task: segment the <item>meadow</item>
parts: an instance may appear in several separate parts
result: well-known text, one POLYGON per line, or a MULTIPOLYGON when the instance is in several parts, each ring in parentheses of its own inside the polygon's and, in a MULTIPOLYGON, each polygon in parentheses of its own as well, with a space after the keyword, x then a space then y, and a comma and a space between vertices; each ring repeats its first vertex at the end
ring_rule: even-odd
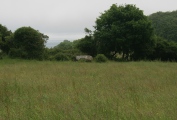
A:
POLYGON ((25 60, 13 60, 5 59, 0 61, 0 120, 75 120, 177 120, 177 63, 173 62, 147 62, 143 61, 137 62, 116 62, 98 63, 94 62, 90 63, 78 62, 31 61, 25 60))

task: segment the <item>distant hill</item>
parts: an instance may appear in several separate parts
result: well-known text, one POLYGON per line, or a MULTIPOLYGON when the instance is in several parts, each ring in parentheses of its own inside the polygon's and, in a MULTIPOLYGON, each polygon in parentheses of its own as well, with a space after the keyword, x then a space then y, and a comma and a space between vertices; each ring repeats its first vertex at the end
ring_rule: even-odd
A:
POLYGON ((170 41, 172 40, 173 41, 177 42, 177 11, 174 11, 170 12, 160 12, 154 13, 149 16, 149 18, 152 22, 153 27, 154 27, 156 35, 157 35, 166 39, 170 41))

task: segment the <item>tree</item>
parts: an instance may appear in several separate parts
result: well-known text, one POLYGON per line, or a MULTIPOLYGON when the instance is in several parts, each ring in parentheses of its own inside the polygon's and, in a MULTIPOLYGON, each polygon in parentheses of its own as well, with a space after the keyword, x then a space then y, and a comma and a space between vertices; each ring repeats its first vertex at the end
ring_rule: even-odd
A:
POLYGON ((156 45, 154 49, 153 58, 156 59, 164 61, 177 61, 177 43, 173 41, 169 41, 161 37, 156 37, 156 45))
POLYGON ((83 38, 78 40, 77 47, 78 49, 84 53, 85 53, 92 56, 96 56, 97 51, 96 50, 96 45, 95 40, 94 40, 92 35, 87 36, 87 35, 83 38))
POLYGON ((71 41, 65 40, 53 48, 64 50, 68 50, 73 48, 73 44, 72 46, 73 43, 71 41))
POLYGON ((92 56, 96 56, 97 52, 96 45, 96 43, 94 39, 93 32, 87 28, 84 29, 84 30, 86 34, 86 36, 85 37, 80 39, 76 41, 75 40, 76 46, 77 48, 84 53, 92 56))
POLYGON ((0 23, 0 48, 4 53, 8 54, 8 53, 10 49, 10 45, 9 47, 11 40, 12 36, 13 38, 12 32, 8 30, 4 25, 3 27, 0 23))
POLYGON ((177 11, 173 11, 171 12, 160 12, 154 13, 149 16, 149 18, 152 22, 152 26, 154 27, 155 34, 166 39, 170 41, 174 41, 177 42, 177 20, 176 22, 177 18, 177 11))
POLYGON ((78 50, 76 46, 77 46, 78 42, 78 40, 72 42, 67 40, 65 40, 56 46, 52 48, 48 49, 48 55, 50 60, 56 60, 60 61, 69 60, 75 60, 75 56, 78 55, 82 54, 81 51, 78 50))
POLYGON ((98 52, 102 54, 105 54, 108 58, 112 58, 113 57, 118 53, 122 53, 122 58, 125 59, 133 59, 137 60, 138 59, 144 59, 150 50, 149 47, 153 46, 153 42, 152 38, 153 34, 153 29, 151 25, 151 23, 148 19, 147 16, 144 15, 142 10, 140 10, 133 5, 126 5, 118 6, 115 4, 113 4, 110 9, 106 11, 99 16, 96 21, 96 25, 93 27, 95 28, 94 35, 95 39, 97 43, 98 52))
POLYGON ((89 36, 92 36, 92 31, 87 28, 84 29, 84 30, 86 34, 89 34, 89 36))
POLYGON ((43 57, 44 50, 45 46, 44 44, 48 38, 49 37, 45 35, 34 29, 30 27, 22 27, 18 29, 14 32, 14 39, 13 41, 14 45, 12 49, 11 47, 10 55, 14 57, 18 57, 28 59, 42 59, 43 57))

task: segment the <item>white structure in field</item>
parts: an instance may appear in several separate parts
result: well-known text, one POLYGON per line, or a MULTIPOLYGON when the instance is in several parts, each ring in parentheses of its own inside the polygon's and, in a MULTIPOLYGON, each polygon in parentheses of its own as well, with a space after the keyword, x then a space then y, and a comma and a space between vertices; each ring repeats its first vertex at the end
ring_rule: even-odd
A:
POLYGON ((89 55, 78 55, 80 56, 76 56, 76 60, 79 61, 77 60, 84 59, 90 61, 94 60, 93 59, 93 57, 89 55))

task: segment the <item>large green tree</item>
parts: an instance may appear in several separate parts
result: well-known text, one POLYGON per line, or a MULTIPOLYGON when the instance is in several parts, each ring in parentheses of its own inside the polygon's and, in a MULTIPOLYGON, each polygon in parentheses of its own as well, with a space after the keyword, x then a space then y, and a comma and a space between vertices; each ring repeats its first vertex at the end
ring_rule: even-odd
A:
POLYGON ((108 57, 112 57, 116 54, 118 53, 122 53, 122 57, 125 59, 144 59, 147 55, 151 51, 150 48, 153 44, 153 38, 152 40, 153 33, 153 29, 151 25, 151 23, 148 19, 143 13, 143 11, 138 8, 134 5, 124 5, 118 6, 114 4, 110 7, 111 8, 100 15, 99 18, 97 18, 95 27, 94 36, 97 43, 98 52, 104 54, 108 57))
POLYGON ((12 52, 9 54, 13 57, 19 57, 27 59, 42 59, 43 57, 44 52, 45 44, 44 44, 48 38, 49 37, 45 35, 34 29, 30 27, 22 27, 18 29, 14 32, 14 36, 13 43, 14 45, 10 52, 12 52))

